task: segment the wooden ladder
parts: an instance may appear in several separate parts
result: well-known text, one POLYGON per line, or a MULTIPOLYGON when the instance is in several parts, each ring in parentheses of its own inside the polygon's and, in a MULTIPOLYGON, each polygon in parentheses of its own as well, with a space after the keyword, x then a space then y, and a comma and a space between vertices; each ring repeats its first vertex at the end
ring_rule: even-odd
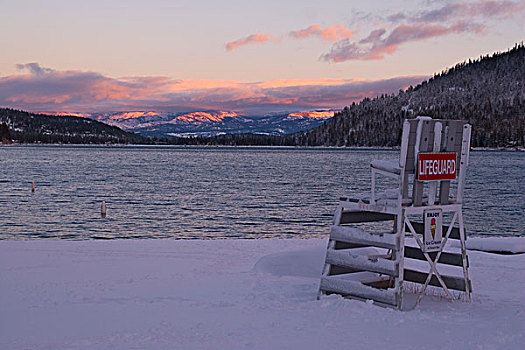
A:
POLYGON ((400 259, 398 252, 400 248, 400 234, 384 226, 378 229, 355 227, 355 224, 370 222, 393 221, 396 217, 390 214, 362 211, 349 211, 344 212, 345 206, 343 201, 336 213, 330 235, 324 267, 321 279, 319 295, 336 293, 348 297, 363 300, 371 300, 380 305, 398 308, 400 301, 399 293, 400 259))

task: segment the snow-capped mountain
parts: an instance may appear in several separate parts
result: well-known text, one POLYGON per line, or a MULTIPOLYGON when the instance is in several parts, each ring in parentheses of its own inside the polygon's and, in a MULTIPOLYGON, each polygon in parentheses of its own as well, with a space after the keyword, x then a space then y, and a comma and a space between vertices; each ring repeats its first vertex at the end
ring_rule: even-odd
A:
POLYGON ((253 116, 245 116, 234 112, 216 111, 195 111, 184 113, 178 113, 143 111, 135 111, 131 112, 109 113, 91 115, 90 118, 118 127, 124 130, 138 133, 145 136, 156 137, 167 137, 214 136, 224 134, 250 133, 255 134, 279 135, 301 131, 316 127, 334 115, 334 111, 315 111, 284 113, 259 117, 253 116))

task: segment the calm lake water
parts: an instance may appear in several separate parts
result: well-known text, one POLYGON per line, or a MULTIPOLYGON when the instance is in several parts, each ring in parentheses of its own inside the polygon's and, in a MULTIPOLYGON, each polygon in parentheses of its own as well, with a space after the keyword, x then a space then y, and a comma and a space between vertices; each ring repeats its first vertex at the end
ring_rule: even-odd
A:
MULTIPOLYGON (((386 150, 254 148, 201 148, 157 147, 15 146, 0 148, 0 239, 174 238, 250 238, 273 237, 310 237, 328 234, 332 215, 340 195, 369 192, 370 180, 369 162, 374 159, 396 159, 399 152, 386 150), (101 219, 100 206, 106 200, 108 217, 101 219), (31 181, 36 183, 36 192, 31 192, 31 181)), ((525 172, 525 152, 472 151, 465 194, 464 216, 468 235, 525 235, 525 206, 523 180, 525 172)))

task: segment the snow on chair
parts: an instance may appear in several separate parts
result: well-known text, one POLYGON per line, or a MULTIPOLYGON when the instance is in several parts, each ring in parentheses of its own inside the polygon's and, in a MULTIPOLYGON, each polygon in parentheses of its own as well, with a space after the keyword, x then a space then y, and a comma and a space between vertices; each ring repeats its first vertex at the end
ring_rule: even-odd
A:
POLYGON ((334 217, 320 287, 319 295, 336 293, 347 297, 365 300, 371 299, 377 304, 401 309, 403 305, 404 281, 423 284, 416 301, 417 306, 429 285, 441 287, 449 298, 454 299, 450 289, 462 291, 469 301, 472 289, 468 274, 468 261, 465 245, 466 236, 463 223, 462 206, 464 184, 469 155, 471 126, 463 121, 453 120, 438 120, 427 117, 404 120, 400 156, 398 161, 375 161, 371 162, 372 178, 370 195, 360 198, 342 197, 334 217), (377 193, 376 178, 379 174, 396 180, 397 188, 377 193), (461 252, 446 251, 446 244, 449 239, 460 239, 461 252), (426 261, 430 268, 427 272, 422 268, 420 260, 426 261), (455 196, 451 190, 451 183, 455 184, 455 196), (449 225, 443 225, 443 220, 449 220, 449 225), (446 269, 447 275, 440 272, 446 269))

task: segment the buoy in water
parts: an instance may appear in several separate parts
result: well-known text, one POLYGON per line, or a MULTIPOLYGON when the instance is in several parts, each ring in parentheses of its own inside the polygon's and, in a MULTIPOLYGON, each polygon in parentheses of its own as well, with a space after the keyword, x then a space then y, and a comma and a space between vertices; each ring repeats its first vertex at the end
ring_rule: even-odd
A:
POLYGON ((105 201, 102 201, 101 208, 101 217, 104 218, 105 218, 107 213, 107 209, 105 201))
POLYGON ((35 184, 36 183, 32 182, 31 189, 32 192, 35 192, 35 184))

